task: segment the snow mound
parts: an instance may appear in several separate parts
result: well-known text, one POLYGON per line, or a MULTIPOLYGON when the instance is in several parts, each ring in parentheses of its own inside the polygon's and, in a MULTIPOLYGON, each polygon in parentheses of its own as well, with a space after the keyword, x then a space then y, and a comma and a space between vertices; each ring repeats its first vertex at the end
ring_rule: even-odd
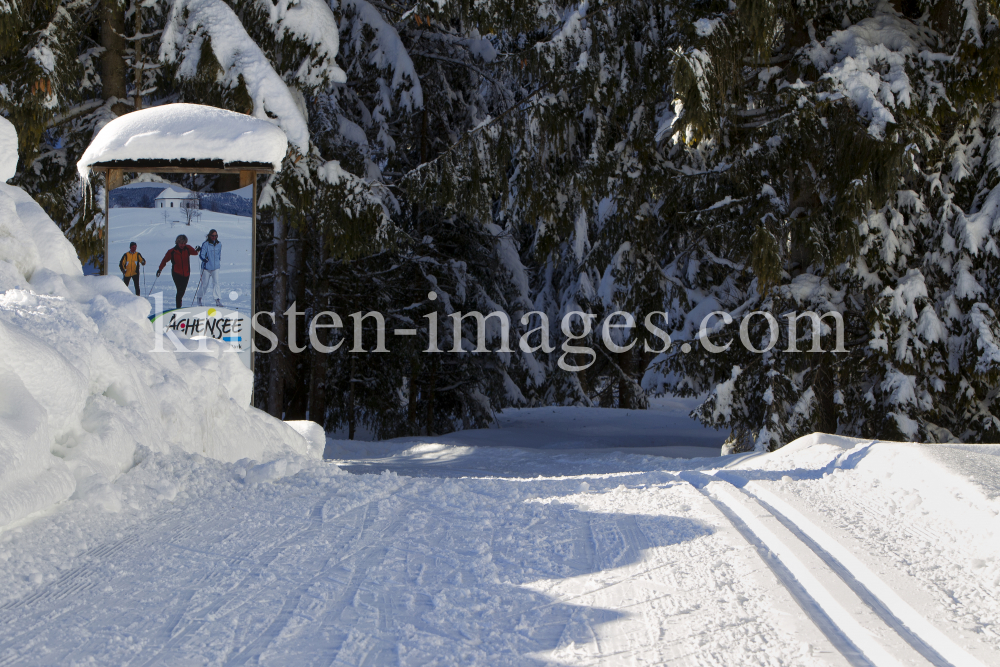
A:
POLYGON ((819 481, 838 487, 843 496, 866 499, 883 506, 889 514, 913 525, 924 523, 934 533, 956 533, 954 543, 977 552, 995 554, 988 559, 995 565, 995 575, 1000 576, 1000 513, 1000 446, 972 444, 926 444, 858 439, 814 432, 776 451, 739 461, 730 467, 735 470, 750 470, 767 473, 763 478, 786 482, 819 481))
POLYGON ((14 176, 18 159, 17 137, 15 128, 7 119, 0 116, 0 182, 5 182, 14 176))
POLYGON ((84 275, 72 247, 38 205, 19 188, 0 183, 0 527, 73 496, 110 512, 122 508, 113 480, 137 463, 137 451, 164 453, 179 450, 225 461, 321 458, 324 442, 308 428, 309 441, 284 423, 249 406, 252 376, 234 352, 214 341, 203 341, 202 348, 177 352, 169 340, 158 346, 146 301, 133 295, 118 277, 84 275))
POLYGON ((305 420, 293 420, 284 422, 302 436, 310 445, 310 447, 318 451, 322 452, 326 444, 326 434, 322 426, 316 422, 305 420))
POLYGON ((158 106, 133 112, 115 119, 100 130, 78 163, 80 175, 85 179, 92 165, 110 161, 126 161, 150 159, 165 160, 221 160, 225 163, 249 162, 270 163, 277 172, 286 153, 288 142, 285 134, 279 127, 268 121, 226 110, 202 105, 180 103, 158 106))
POLYGON ((245 484, 259 484, 273 482, 283 478, 292 476, 300 471, 301 467, 297 461, 284 458, 274 460, 251 467, 246 473, 245 480, 245 484))
POLYGON ((891 557, 901 570, 939 588, 948 602, 948 613, 959 616, 965 628, 969 618, 996 618, 997 603, 996 592, 1000 584, 1000 446, 984 444, 929 444, 859 440, 824 434, 814 434, 800 439, 777 451, 738 462, 729 469, 752 472, 753 479, 857 540, 844 540, 845 545, 863 545, 866 551, 891 557), (952 600, 965 600, 967 604, 951 604, 952 600))

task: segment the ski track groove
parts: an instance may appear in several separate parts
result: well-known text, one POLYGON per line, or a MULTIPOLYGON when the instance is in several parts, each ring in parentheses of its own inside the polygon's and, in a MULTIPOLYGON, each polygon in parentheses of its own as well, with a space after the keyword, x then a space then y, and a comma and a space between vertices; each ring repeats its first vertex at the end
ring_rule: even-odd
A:
MULTIPOLYGON (((709 500, 738 533, 752 546, 777 579, 803 611, 852 667, 879 667, 866 657, 850 638, 836 625, 828 613, 809 593, 788 568, 757 535, 754 531, 723 502, 713 497, 708 490, 689 480, 685 473, 679 473, 678 478, 690 484, 709 500)), ((709 481, 717 481, 714 477, 709 481)))
MULTIPOLYGON (((687 472, 677 474, 678 478, 688 483, 708 498, 742 536, 750 543, 803 610, 851 665, 877 667, 878 661, 874 662, 860 650, 847 633, 835 623, 813 596, 805 590, 779 556, 775 554, 760 536, 729 507, 727 502, 715 497, 708 487, 710 482, 718 482, 741 494, 770 515, 813 553, 889 628, 930 664, 936 667, 963 667, 982 664, 957 647, 959 661, 947 659, 927 640, 893 613, 891 606, 861 581, 863 577, 835 557, 808 534, 806 530, 747 487, 753 484, 728 472, 720 470, 708 474, 687 472), (730 476, 737 477, 734 483, 730 476)), ((884 512, 861 501, 865 510, 875 516, 887 518, 884 512)), ((909 529, 911 535, 931 540, 939 536, 909 529)), ((868 576, 887 588, 872 572, 866 572, 868 576)))
MULTIPOLYGON (((305 534, 317 530, 317 522, 322 524, 323 508, 333 495, 320 500, 310 511, 308 528, 280 532, 277 540, 258 558, 249 572, 227 592, 218 596, 207 605, 195 610, 185 607, 180 613, 175 628, 182 622, 185 616, 196 616, 178 632, 171 631, 171 635, 166 643, 151 657, 142 663, 142 667, 151 667, 165 657, 166 653, 182 644, 185 639, 202 628, 208 622, 206 617, 211 616, 217 621, 216 613, 249 589, 248 581, 255 581, 299 538, 305 534)), ((256 596, 251 594, 248 599, 221 615, 222 618, 229 617, 256 596)), ((221 560, 250 560, 250 552, 233 557, 212 556, 221 560)), ((196 591, 191 587, 189 601, 196 591)), ((294 518, 287 515, 281 515, 287 519, 294 518)), ((141 655, 129 663, 134 663, 141 655)))
MULTIPOLYGON (((98 584, 99 572, 94 563, 120 553, 131 547, 144 542, 141 527, 132 527, 130 535, 110 542, 100 544, 81 553, 76 557, 84 562, 65 572, 49 583, 21 598, 10 601, 0 607, 0 614, 11 615, 15 612, 49 602, 64 600, 74 594, 94 589, 98 584)), ((43 615, 32 623, 0 642, 0 655, 20 643, 24 637, 34 635, 36 630, 49 624, 54 620, 43 615)), ((184 518, 182 509, 176 508, 163 513, 161 520, 164 526, 172 526, 184 518)), ((0 658, 0 667, 5 667, 23 661, 23 656, 16 654, 0 658)), ((65 615, 77 607, 80 603, 71 603, 54 613, 55 618, 65 615)))
POLYGON ((841 578, 889 627, 894 629, 915 650, 934 665, 963 667, 985 667, 980 661, 955 643, 903 600, 872 571, 835 540, 779 497, 751 481, 740 490, 761 505, 779 521, 793 527, 788 530, 827 562, 827 566, 839 575, 843 574, 841 578), (881 597, 874 589, 882 588, 885 592, 881 597), (823 540, 829 544, 829 548, 821 547, 823 540), (782 505, 788 508, 783 512, 779 510, 782 505), (918 629, 923 626, 922 634, 918 629))
MULTIPOLYGON (((195 602, 201 590, 219 576, 219 567, 193 576, 167 603, 177 611, 163 621, 163 642, 149 642, 122 663, 132 665, 170 664, 180 656, 176 652, 209 622, 239 615, 263 591, 250 589, 288 549, 307 542, 313 535, 321 535, 326 520, 336 521, 342 531, 357 525, 357 533, 343 545, 340 553, 317 563, 312 575, 290 590, 281 590, 280 609, 253 635, 241 637, 239 652, 221 661, 228 666, 259 663, 287 627, 312 586, 324 578, 336 581, 339 574, 350 572, 339 591, 320 614, 322 626, 336 630, 326 650, 329 664, 377 665, 392 661, 397 648, 379 636, 352 636, 350 625, 342 622, 349 609, 359 607, 359 595, 379 593, 364 590, 369 571, 382 565, 395 546, 385 544, 384 536, 399 532, 421 506, 392 492, 326 517, 325 512, 334 495, 324 498, 310 508, 306 527, 281 528, 280 521, 293 519, 301 523, 303 517, 253 508, 254 513, 268 513, 280 518, 267 532, 254 538, 269 537, 269 543, 255 542, 248 550, 228 555, 184 546, 178 543, 201 532, 199 523, 186 521, 181 509, 163 519, 158 538, 145 541, 145 545, 197 553, 219 563, 254 563, 228 590, 210 596, 205 605, 195 602), (380 505, 381 501, 395 496, 395 503, 380 505)), ((604 519, 591 518, 580 525, 582 539, 574 540, 582 547, 565 563, 576 573, 618 570, 613 578, 576 595, 553 595, 546 604, 515 607, 495 620, 530 614, 573 602, 617 586, 628 586, 634 577, 650 577, 672 564, 642 562, 638 555, 651 544, 634 515, 604 519)), ((609 655, 635 658, 655 651, 662 658, 666 654, 657 646, 637 652, 633 637, 620 637, 611 642, 594 629, 593 620, 578 609, 552 629, 559 637, 569 637, 570 623, 592 639, 599 653, 587 655, 586 662, 604 662, 609 655)), ((100 575, 88 561, 34 594, 19 601, 14 607, 33 606, 72 595, 70 586, 93 587, 97 582, 85 580, 100 575)), ((144 541, 136 534, 86 551, 84 559, 109 558, 124 551, 141 547, 144 541)), ((439 627, 425 626, 417 631, 471 644, 473 638, 457 627, 453 633, 439 627)), ((360 601, 376 612, 378 627, 389 628, 394 611, 390 603, 369 605, 360 601)), ((445 535, 452 533, 456 509, 435 512, 432 518, 445 535)), ((682 663, 712 665, 717 662, 703 655, 693 663, 689 657, 682 663)), ((14 654, 0 660, 2 666, 20 662, 24 657, 14 654)), ((239 542, 246 531, 238 529, 225 533, 239 542)), ((428 556, 420 550, 399 549, 404 553, 428 556)), ((87 641, 100 641, 100 630, 87 641)), ((245 627, 241 621, 237 632, 245 627)))
MULTIPOLYGON (((370 501, 364 504, 360 532, 352 543, 355 548, 335 562, 334 557, 329 558, 318 568, 313 576, 298 586, 293 593, 285 598, 282 608, 271 623, 248 645, 237 654, 226 661, 224 665, 243 665, 253 658, 259 659, 262 653, 268 648, 287 626, 305 593, 320 580, 329 576, 329 571, 367 550, 372 550, 371 543, 388 532, 388 528, 375 535, 370 534, 376 518, 370 516, 372 502, 378 501, 370 501), (366 544, 361 547, 356 544, 364 538, 366 544)), ((314 507, 309 515, 314 527, 303 532, 317 531, 316 522, 323 523, 323 509, 329 498, 314 507)), ((368 571, 367 567, 359 573, 356 567, 352 582, 356 582, 354 593, 360 586, 361 578, 368 571)), ((363 563, 371 558, 366 557, 361 559, 363 563)))
POLYGON ((900 620, 879 597, 858 580, 854 573, 806 534, 792 521, 756 495, 744 489, 739 490, 755 500, 819 557, 845 584, 897 634, 935 667, 956 667, 900 620))

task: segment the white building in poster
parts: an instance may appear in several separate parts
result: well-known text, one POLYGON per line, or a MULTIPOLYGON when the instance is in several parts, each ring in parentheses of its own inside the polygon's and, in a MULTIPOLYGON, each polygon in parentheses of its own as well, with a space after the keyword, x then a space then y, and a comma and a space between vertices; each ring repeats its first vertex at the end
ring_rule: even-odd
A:
POLYGON ((184 191, 177 190, 171 187, 167 187, 154 199, 154 208, 199 208, 199 201, 197 196, 193 192, 184 190, 184 191))

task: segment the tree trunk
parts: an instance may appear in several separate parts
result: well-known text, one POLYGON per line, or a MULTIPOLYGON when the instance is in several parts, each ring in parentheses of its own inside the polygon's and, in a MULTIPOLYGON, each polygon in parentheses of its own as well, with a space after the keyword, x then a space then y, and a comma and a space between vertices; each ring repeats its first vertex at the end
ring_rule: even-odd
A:
POLYGON ((836 384, 832 362, 832 353, 818 353, 813 356, 813 386, 816 398, 816 408, 814 424, 814 429, 819 432, 835 434, 837 430, 837 410, 834 398, 836 384))
MULTIPOLYGON (((134 55, 133 64, 135 81, 134 110, 142 110, 142 104, 143 72, 142 40, 137 38, 134 42, 134 55)), ((135 32, 136 36, 140 35, 142 31, 141 4, 137 0, 134 4, 135 32)))
MULTIPOLYGON (((326 428, 327 391, 326 382, 329 355, 313 349, 311 356, 310 376, 308 402, 308 418, 326 428)), ((329 284, 324 269, 326 257, 325 238, 320 230, 318 245, 316 251, 317 265, 316 273, 319 278, 316 285, 316 290, 313 294, 316 312, 323 309, 319 306, 326 299, 329 291, 329 284)), ((330 345, 333 341, 319 339, 322 344, 330 345)), ((317 336, 321 336, 321 330, 317 330, 317 336)))
POLYGON ((434 404, 436 379, 437 361, 436 359, 431 362, 431 368, 427 385, 426 431, 427 436, 433 435, 434 415, 434 404))
POLYGON ((311 355, 310 382, 310 387, 308 399, 308 418, 326 428, 326 378, 328 366, 328 355, 313 350, 311 355))
POLYGON ((127 96, 127 70, 125 58, 127 43, 124 37, 125 27, 125 6, 117 0, 101 0, 100 6, 101 16, 101 43, 104 51, 101 57, 101 75, 103 96, 105 100, 117 98, 118 102, 112 106, 112 110, 120 116, 131 110, 125 103, 127 96))
POLYGON ((286 223, 283 213, 278 213, 274 219, 274 282, 273 305, 275 316, 275 333, 278 339, 277 348, 271 355, 272 368, 269 380, 268 412, 273 416, 280 419, 283 413, 284 403, 284 387, 287 370, 287 329, 284 313, 287 308, 287 236, 286 223))
MULTIPOLYGON (((302 354, 288 354, 286 368, 286 385, 292 388, 291 396, 286 396, 286 419, 300 420, 305 418, 308 407, 308 386, 305 364, 309 356, 302 354)), ((285 245, 289 248, 287 269, 290 290, 295 301, 299 306, 298 311, 306 311, 305 257, 307 250, 306 240, 300 237, 296 229, 288 229, 288 238, 285 245)), ((296 340, 288 343, 295 343, 299 348, 308 347, 308 331, 306 318, 299 318, 296 328, 296 340)))
POLYGON ((411 360, 411 371, 408 383, 408 415, 409 435, 413 435, 417 434, 417 402, 418 390, 417 385, 418 367, 416 357, 411 360))
POLYGON ((421 125, 420 148, 420 159, 422 164, 427 162, 429 153, 428 138, 428 125, 426 108, 423 108, 421 114, 421 125))
POLYGON ((631 371, 632 364, 631 351, 617 355, 619 365, 622 375, 619 379, 618 390, 619 403, 618 407, 622 409, 630 409, 633 407, 632 400, 632 395, 630 383, 631 371))
POLYGON ((349 377, 348 400, 348 414, 349 440, 353 440, 355 436, 356 423, 354 386, 355 382, 355 357, 351 354, 349 364, 349 377))

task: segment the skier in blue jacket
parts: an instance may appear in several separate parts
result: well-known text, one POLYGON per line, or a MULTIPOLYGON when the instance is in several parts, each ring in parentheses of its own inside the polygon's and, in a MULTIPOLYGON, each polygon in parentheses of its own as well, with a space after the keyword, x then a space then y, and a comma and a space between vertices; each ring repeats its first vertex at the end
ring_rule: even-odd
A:
POLYGON ((221 293, 218 276, 221 265, 221 243, 218 239, 218 232, 213 228, 207 235, 205 243, 201 247, 199 254, 202 264, 201 284, 196 297, 196 304, 201 307, 203 295, 207 292, 209 281, 213 286, 213 295, 215 299, 215 305, 221 307, 221 293))

